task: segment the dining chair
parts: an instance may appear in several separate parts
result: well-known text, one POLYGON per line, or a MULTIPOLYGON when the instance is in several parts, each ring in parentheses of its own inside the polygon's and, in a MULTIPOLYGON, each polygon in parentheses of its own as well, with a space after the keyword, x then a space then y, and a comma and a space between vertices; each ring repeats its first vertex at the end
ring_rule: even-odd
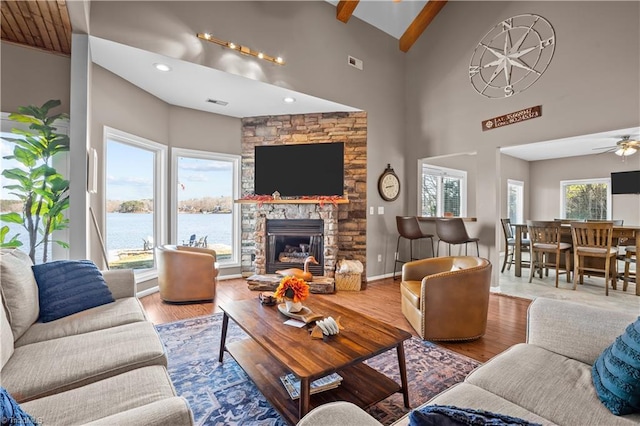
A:
POLYGON ((436 256, 439 256, 439 252, 440 242, 444 242, 448 244, 448 255, 451 256, 451 245, 456 245, 465 244, 465 255, 467 255, 467 243, 476 243, 477 254, 479 257, 479 238, 471 238, 468 234, 462 218, 447 218, 443 219, 439 218, 436 221, 436 233, 439 239, 437 246, 437 252, 436 256))
MULTIPOLYGON (((507 270, 510 270, 511 265, 514 263, 516 239, 514 235, 513 229, 509 218, 504 218, 506 219, 501 219, 505 246, 505 252, 501 273, 503 273, 507 264, 508 264, 507 270)), ((521 243, 521 252, 529 252, 530 246, 530 240, 522 238, 521 243)))
POLYGON ((425 234, 420 227, 418 220, 416 216, 396 216, 396 220, 397 230, 399 234, 397 240, 397 245, 395 254, 394 273, 394 280, 396 277, 396 271, 398 263, 403 264, 409 261, 417 260, 419 258, 414 258, 413 253, 413 241, 423 239, 430 239, 431 243, 431 255, 434 256, 434 251, 433 234, 425 234), (409 239, 409 247, 410 251, 409 260, 399 260, 399 247, 401 238, 409 239))
POLYGON ((610 221, 608 222, 571 222, 571 230, 573 243, 574 259, 574 290, 578 281, 578 274, 581 285, 583 282, 584 272, 603 272, 605 280, 605 293, 608 297, 609 285, 611 279, 613 288, 616 289, 617 269, 617 247, 612 247, 613 225, 610 221), (591 263, 585 264, 585 258, 589 258, 604 259, 604 264, 603 269, 596 264, 591 263), (609 274, 613 263, 613 275, 609 274))
POLYGON ((542 278, 544 269, 550 267, 555 267, 555 286, 558 287, 559 281, 559 274, 564 273, 567 277, 567 282, 570 282, 571 261, 571 257, 570 253, 572 245, 561 241, 561 229, 562 223, 559 221, 534 221, 528 220, 527 225, 530 240, 531 262, 529 284, 538 269, 540 272, 540 278, 542 278), (565 270, 560 273, 560 256, 564 253, 565 257, 565 270), (553 263, 549 258, 549 255, 554 255, 553 263))
POLYGON ((637 254, 635 246, 627 246, 623 258, 624 263, 625 261, 624 271, 621 277, 623 281, 623 291, 626 291, 628 287, 628 282, 633 281, 637 285, 637 271, 631 271, 630 267, 631 263, 637 263, 637 254))

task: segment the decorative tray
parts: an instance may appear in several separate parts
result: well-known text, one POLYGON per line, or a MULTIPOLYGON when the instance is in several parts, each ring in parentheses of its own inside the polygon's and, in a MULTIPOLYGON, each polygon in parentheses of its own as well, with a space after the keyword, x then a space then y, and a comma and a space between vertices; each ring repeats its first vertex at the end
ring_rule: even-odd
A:
POLYGON ((287 311, 285 302, 277 305, 279 311, 286 316, 306 323, 309 323, 322 318, 325 316, 318 314, 314 314, 308 307, 304 306, 299 312, 293 313, 287 311))

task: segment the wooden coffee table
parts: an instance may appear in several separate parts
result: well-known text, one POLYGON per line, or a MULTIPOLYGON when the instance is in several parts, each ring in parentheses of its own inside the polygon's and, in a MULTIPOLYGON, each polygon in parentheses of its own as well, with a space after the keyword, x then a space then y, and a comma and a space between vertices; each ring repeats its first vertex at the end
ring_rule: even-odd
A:
POLYGON ((336 400, 349 401, 365 409, 397 392, 402 392, 405 406, 410 409, 403 342, 411 337, 409 333, 375 319, 334 303, 311 296, 304 304, 315 313, 339 319, 344 328, 338 335, 313 340, 310 335, 310 325, 298 328, 283 324, 288 318, 278 311, 278 307, 261 305, 257 299, 225 302, 219 305, 224 312, 220 347, 219 362, 222 362, 225 349, 235 359, 269 401, 289 423, 294 424, 312 408, 336 400), (397 352, 401 385, 362 362, 366 360, 394 348, 397 352), (310 382, 337 371, 344 378, 337 388, 310 395, 310 382), (300 400, 291 400, 279 377, 291 372, 301 380, 300 400), (226 337, 229 318, 238 324, 251 338, 227 344, 226 337))

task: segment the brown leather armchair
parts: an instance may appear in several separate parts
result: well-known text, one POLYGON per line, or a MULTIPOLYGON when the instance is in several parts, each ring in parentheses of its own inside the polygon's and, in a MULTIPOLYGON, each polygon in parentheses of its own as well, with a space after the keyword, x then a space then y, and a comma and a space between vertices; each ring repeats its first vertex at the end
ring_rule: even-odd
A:
POLYGON ((487 259, 469 256, 451 256, 447 257, 428 258, 403 264, 401 288, 401 305, 404 316, 423 339, 437 341, 473 340, 484 335, 486 329, 492 265, 487 259))
POLYGON ((175 303, 183 303, 209 301, 213 300, 215 295, 216 278, 219 272, 217 267, 215 250, 195 247, 170 245, 155 247, 158 272, 158 280, 161 299, 166 302, 175 303))

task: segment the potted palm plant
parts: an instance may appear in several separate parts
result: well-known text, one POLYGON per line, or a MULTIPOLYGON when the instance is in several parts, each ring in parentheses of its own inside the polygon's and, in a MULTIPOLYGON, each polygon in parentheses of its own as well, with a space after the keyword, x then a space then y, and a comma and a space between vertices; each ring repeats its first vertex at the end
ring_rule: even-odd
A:
MULTIPOLYGON (((55 124, 56 120, 67 119, 68 115, 64 113, 51 114, 51 110, 62 103, 58 100, 49 100, 40 107, 32 105, 18 108, 18 113, 9 114, 9 119, 28 125, 28 130, 13 128, 11 132, 16 138, 3 138, 13 144, 13 154, 2 158, 17 161, 21 166, 2 171, 2 176, 13 183, 2 186, 21 201, 22 207, 21 213, 11 212, 0 214, 0 222, 18 224, 26 230, 28 237, 28 254, 35 264, 36 248, 42 246, 43 252, 42 263, 47 261, 49 244, 54 242, 68 249, 68 245, 65 241, 51 240, 52 232, 67 228, 68 220, 63 213, 69 206, 69 182, 52 165, 52 158, 59 153, 69 151, 69 139, 67 135, 58 133, 55 124)), ((18 240, 18 234, 6 241, 9 233, 9 226, 3 225, 0 229, 0 247, 22 247, 22 242, 18 240)))

